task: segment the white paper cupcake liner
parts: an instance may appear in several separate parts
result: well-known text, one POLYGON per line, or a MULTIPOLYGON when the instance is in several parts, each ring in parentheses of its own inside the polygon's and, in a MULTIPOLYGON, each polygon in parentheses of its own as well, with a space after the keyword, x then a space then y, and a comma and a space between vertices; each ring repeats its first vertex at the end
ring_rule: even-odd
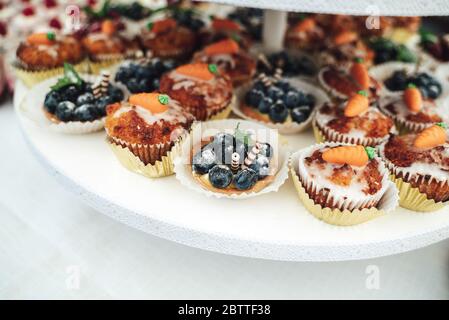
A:
MULTIPOLYGON (((362 199, 353 198, 350 194, 344 196, 344 197, 336 193, 335 190, 329 190, 326 199, 326 203, 333 203, 333 206, 341 210, 347 210, 351 211, 357 209, 376 207, 388 188, 389 184, 389 173, 381 158, 375 155, 375 159, 379 161, 379 171, 382 176, 382 188, 374 195, 368 195, 362 199)), ((302 184, 308 194, 313 193, 317 193, 325 187, 319 185, 312 179, 308 175, 304 163, 304 158, 312 154, 312 151, 316 150, 325 146, 330 147, 336 147, 344 145, 351 145, 344 143, 327 142, 327 143, 316 144, 300 150, 292 155, 291 159, 293 167, 297 173, 302 184)), ((334 187, 338 190, 338 185, 334 187)))
POLYGON ((260 121, 249 116, 242 111, 241 108, 244 104, 246 94, 253 84, 251 83, 243 86, 236 90, 237 103, 233 104, 232 111, 239 117, 273 129, 278 130, 280 134, 285 134, 287 135, 299 133, 309 128, 315 113, 315 109, 319 108, 322 104, 331 101, 325 92, 317 87, 297 78, 285 78, 284 80, 288 81, 291 85, 299 90, 312 94, 316 99, 315 107, 314 108, 307 119, 301 123, 292 122, 286 123, 276 123, 260 121))
POLYGON ((175 159, 174 166, 176 177, 180 183, 190 189, 203 194, 208 197, 239 199, 245 199, 276 191, 280 188, 288 177, 288 170, 289 148, 283 144, 282 140, 276 131, 256 123, 242 120, 229 119, 227 120, 216 120, 199 123, 195 123, 188 138, 181 144, 181 155, 175 159), (229 194, 214 192, 202 186, 194 177, 192 173, 191 159, 192 147, 200 145, 202 138, 210 137, 219 132, 226 132, 233 133, 238 123, 241 130, 251 130, 256 134, 258 142, 269 142, 274 149, 274 153, 278 155, 277 162, 277 170, 273 180, 261 190, 256 192, 250 190, 236 194, 229 194))
MULTIPOLYGON (((38 126, 58 133, 69 134, 84 134, 96 132, 102 130, 104 127, 104 122, 105 118, 98 119, 94 121, 82 122, 78 121, 62 122, 57 123, 50 120, 46 115, 43 107, 46 94, 51 90, 51 86, 55 84, 60 77, 58 76, 46 80, 38 84, 31 89, 23 100, 21 107, 24 115, 30 120, 38 126)), ((97 76, 86 74, 80 74, 83 80, 94 83, 100 78, 97 76)), ((127 100, 129 93, 126 87, 122 84, 111 81, 113 85, 118 87, 124 92, 124 100, 127 100)))

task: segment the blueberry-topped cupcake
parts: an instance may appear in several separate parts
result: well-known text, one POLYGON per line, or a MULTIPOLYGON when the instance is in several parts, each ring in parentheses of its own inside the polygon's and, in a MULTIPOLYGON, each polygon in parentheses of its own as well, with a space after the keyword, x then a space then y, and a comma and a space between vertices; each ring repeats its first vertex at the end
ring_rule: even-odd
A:
POLYGON ((139 61, 125 61, 118 69, 115 75, 115 81, 125 85, 131 93, 135 93, 150 92, 159 90, 161 76, 165 73, 176 67, 176 62, 170 59, 164 60, 157 58, 150 59, 143 59, 139 61))
POLYGON ((201 51, 194 55, 193 61, 211 64, 215 64, 223 71, 230 76, 234 86, 239 86, 251 80, 256 71, 256 61, 247 53, 241 49, 237 41, 230 39, 225 39, 207 46, 201 51))
POLYGON ((328 66, 321 69, 318 75, 319 82, 324 89, 332 95, 340 99, 347 99, 349 98, 361 90, 365 90, 368 95, 368 98, 372 101, 378 98, 380 87, 379 83, 372 77, 370 75, 363 59, 355 59, 349 67, 345 68, 338 68, 334 66, 328 66))
POLYGON ((341 142, 364 145, 365 146, 376 146, 388 138, 390 134, 395 132, 394 122, 390 118, 385 115, 375 106, 370 103, 364 91, 361 91, 343 103, 326 103, 319 108, 316 113, 314 125, 319 142, 328 141, 341 142))
POLYGON ((432 99, 434 100, 440 97, 443 89, 440 81, 429 73, 425 71, 416 73, 407 72, 407 70, 403 69, 401 70, 397 70, 391 73, 391 74, 383 83, 386 88, 390 91, 394 93, 399 93, 406 89, 409 84, 414 84, 420 90, 422 94, 425 99, 432 99))
MULTIPOLYGON (((83 80, 81 76, 77 74, 71 65, 65 63, 64 68, 64 77, 59 78, 51 87, 51 91, 46 94, 44 102, 44 110, 46 117, 55 124, 60 125, 64 128, 64 124, 69 124, 73 127, 76 123, 80 128, 82 133, 86 133, 82 130, 85 123, 88 126, 94 123, 98 123, 100 130, 103 124, 100 120, 106 116, 106 107, 110 104, 121 101, 125 98, 125 93, 123 89, 113 84, 109 83, 108 75, 106 74, 95 83, 83 80)), ((76 133, 75 131, 70 133, 76 133)))
POLYGON ((183 65, 163 75, 160 84, 160 90, 180 102, 183 107, 189 112, 194 115, 196 119, 201 121, 220 118, 226 118, 230 111, 231 104, 233 97, 233 88, 231 79, 214 64, 196 63, 183 65))
POLYGON ((259 73, 264 73, 268 75, 273 75, 278 68, 282 69, 284 76, 292 77, 301 76, 308 77, 312 77, 316 75, 317 71, 317 67, 311 58, 305 55, 301 55, 295 52, 288 51, 283 51, 272 53, 268 55, 259 54, 259 58, 257 68, 259 73))

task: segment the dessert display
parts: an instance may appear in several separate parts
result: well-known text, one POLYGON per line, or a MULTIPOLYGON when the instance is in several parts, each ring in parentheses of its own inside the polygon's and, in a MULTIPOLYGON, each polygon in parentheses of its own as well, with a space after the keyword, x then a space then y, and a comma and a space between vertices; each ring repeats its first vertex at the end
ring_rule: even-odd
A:
POLYGON ((410 83, 400 96, 393 96, 382 100, 380 107, 382 111, 396 122, 396 125, 400 132, 405 132, 409 131, 414 132, 418 132, 432 125, 436 122, 442 122, 444 110, 436 104, 433 100, 424 98, 421 92, 414 84, 410 83))
POLYGON ((388 179, 388 171, 380 158, 376 156, 373 148, 355 145, 336 143, 326 143, 311 146, 301 150, 291 156, 291 173, 300 198, 307 209, 316 217, 330 224, 343 225, 355 225, 373 219, 394 208, 397 203, 397 195, 394 187, 388 179))
POLYGON ((64 63, 69 63, 74 65, 79 71, 84 71, 85 65, 83 62, 85 58, 85 54, 81 45, 74 37, 57 35, 55 32, 48 32, 46 33, 34 33, 28 36, 25 41, 21 42, 16 51, 16 61, 15 66, 17 75, 26 85, 31 86, 38 82, 55 75, 61 73, 64 63))
POLYGON ((180 102, 183 108, 194 116, 196 120, 203 121, 213 119, 222 119, 227 117, 231 110, 231 103, 233 99, 233 89, 232 82, 229 76, 220 71, 215 64, 195 63, 183 65, 163 75, 160 82, 160 91, 167 94, 174 99, 180 102))
POLYGON ((316 137, 319 142, 329 141, 356 144, 373 147, 388 139, 389 135, 395 132, 394 122, 380 111, 377 107, 370 104, 365 91, 360 91, 346 101, 338 104, 328 103, 324 104, 317 110, 314 123, 314 128, 316 137))
POLYGON ((321 26, 317 22, 315 18, 311 16, 307 17, 302 15, 301 18, 286 31, 285 40, 285 44, 286 48, 301 49, 309 51, 314 51, 319 49, 321 45, 325 38, 325 32, 321 26))
POLYGON ((400 205, 411 210, 424 212, 437 210, 442 207, 449 198, 449 147, 447 135, 447 126, 443 123, 436 123, 420 132, 399 136, 394 135, 380 147, 380 154, 386 163, 387 167, 391 173, 400 195, 400 205))
POLYGON ((173 174, 173 161, 179 150, 180 143, 187 133, 194 119, 192 115, 185 111, 178 102, 165 94, 155 93, 142 93, 131 95, 128 102, 110 104, 107 108, 107 114, 105 126, 110 146, 122 164, 130 170, 152 178, 165 176, 173 174))
POLYGON ((88 55, 91 62, 90 67, 92 73, 97 74, 99 73, 101 69, 109 67, 119 62, 129 56, 133 56, 139 52, 138 42, 127 39, 118 33, 119 21, 107 19, 101 22, 98 29, 90 28, 88 33, 83 37, 81 41, 88 55))
POLYGON ((96 78, 90 78, 86 81, 80 76, 70 64, 64 64, 64 76, 57 79, 51 87, 51 90, 46 94, 43 106, 45 115, 54 125, 60 132, 71 133, 86 133, 96 131, 102 129, 103 125, 102 119, 106 116, 106 107, 110 104, 122 101, 125 97, 126 93, 123 89, 109 82, 109 74, 105 72, 95 83, 88 81, 96 78))
POLYGON ((349 98, 361 90, 365 90, 370 100, 376 100, 379 94, 380 88, 378 81, 368 74, 368 70, 362 59, 356 59, 350 66, 349 68, 340 68, 333 66, 328 66, 321 69, 318 75, 318 80, 322 87, 333 96, 340 99, 347 99, 349 98))
POLYGON ((176 177, 181 183, 194 190, 210 196, 234 198, 245 198, 277 190, 283 183, 288 175, 287 167, 288 153, 286 148, 280 144, 278 134, 273 130, 247 121, 225 120, 216 120, 202 123, 194 126, 189 138, 183 143, 182 154, 175 162, 176 177))
POLYGON ((259 122, 272 128, 278 129, 280 133, 289 134, 297 133, 305 129, 311 123, 313 112, 315 105, 319 105, 328 101, 326 94, 314 86, 302 81, 290 78, 282 78, 281 73, 277 73, 275 77, 269 77, 262 73, 259 77, 242 91, 239 105, 235 105, 233 109, 234 113, 245 119, 259 122))
POLYGON ((115 75, 115 81, 121 83, 126 86, 131 93, 137 93, 150 92, 159 90, 161 76, 165 73, 175 68, 176 64, 175 60, 163 60, 156 58, 151 59, 143 59, 136 61, 126 61, 120 65, 115 75))
POLYGON ((225 39, 207 46, 201 51, 194 55, 193 61, 202 63, 215 64, 230 77, 235 88, 251 80, 256 71, 256 61, 249 54, 242 50, 237 42, 232 39, 225 39))

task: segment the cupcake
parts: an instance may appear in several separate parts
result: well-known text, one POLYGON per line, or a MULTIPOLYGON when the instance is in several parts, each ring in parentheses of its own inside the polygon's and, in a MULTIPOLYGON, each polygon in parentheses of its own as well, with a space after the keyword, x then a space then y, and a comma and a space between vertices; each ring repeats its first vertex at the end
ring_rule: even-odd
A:
POLYGON ((131 95, 128 102, 116 103, 108 106, 105 126, 110 146, 122 164, 130 170, 149 177, 159 177, 173 174, 173 160, 179 150, 179 144, 185 136, 195 118, 184 110, 179 103, 165 94, 155 93, 141 93, 139 94, 131 95))
POLYGON ((380 154, 385 161, 394 181, 400 192, 400 205, 411 210, 418 211, 433 211, 442 207, 445 202, 449 200, 449 147, 446 127, 442 122, 429 127, 418 133, 413 133, 401 136, 391 136, 390 139, 380 146, 380 154))
POLYGON ((280 78, 268 77, 261 73, 261 76, 255 81, 241 90, 240 95, 239 104, 234 105, 233 110, 237 115, 248 120, 259 122, 284 134, 292 134, 300 132, 305 129, 310 125, 315 105, 320 105, 329 101, 328 97, 323 91, 308 83, 297 79, 289 78, 280 78))
POLYGON ((379 94, 380 86, 378 82, 372 77, 369 74, 366 66, 361 59, 356 59, 350 66, 349 68, 338 68, 334 66, 328 66, 321 69, 318 75, 318 79, 321 86, 334 97, 341 99, 348 99, 361 90, 366 90, 368 97, 371 101, 377 100, 379 94))
POLYGON ((110 104, 122 101, 125 97, 126 93, 124 89, 114 84, 109 83, 109 78, 108 74, 104 73, 101 78, 89 76, 81 77, 70 64, 64 64, 64 76, 54 81, 50 91, 46 94, 43 106, 44 113, 47 119, 51 121, 51 128, 62 133, 87 133, 97 131, 103 128, 104 117, 106 116, 106 106, 110 104))
POLYGON ((180 102, 183 108, 195 116, 196 119, 202 121, 212 119, 226 118, 230 112, 231 105, 233 97, 233 88, 231 79, 225 74, 219 71, 216 65, 212 64, 196 63, 181 66, 162 76, 160 83, 160 91, 167 94, 174 99, 180 102))
POLYGON ((432 126, 435 122, 439 122, 443 121, 442 114, 443 113, 433 100, 429 99, 424 99, 420 90, 414 85, 414 84, 410 84, 403 92, 402 96, 397 96, 387 97, 381 100, 380 107, 383 112, 394 120, 400 132, 417 132, 421 131, 427 127, 432 126))
POLYGON ((224 72, 230 76, 234 86, 239 86, 251 80, 256 71, 256 61, 247 53, 240 48, 238 43, 231 39, 226 39, 207 46, 201 51, 194 55, 193 61, 202 63, 215 64, 224 72))
POLYGON ((295 186, 303 203, 312 214, 328 223, 339 225, 352 225, 367 221, 379 216, 395 207, 397 202, 397 193, 388 178, 388 172, 380 158, 375 155, 373 148, 356 145, 350 145, 338 143, 326 143, 314 145, 299 151, 291 156, 291 172, 295 186))
POLYGON ((83 71, 85 54, 81 45, 74 37, 57 35, 52 31, 47 33, 35 33, 27 37, 25 41, 21 42, 16 52, 16 74, 27 86, 31 86, 45 79, 60 73, 62 73, 64 63, 69 63, 74 65, 79 71, 83 71))
POLYGON ((246 50, 250 48, 252 42, 251 37, 245 27, 235 20, 234 20, 212 16, 211 18, 210 25, 204 28, 200 33, 201 43, 204 45, 214 43, 221 40, 228 39, 232 39, 238 42, 242 48, 246 50))
POLYGON ((119 22, 106 19, 107 20, 102 21, 98 30, 94 29, 90 29, 88 33, 82 39, 82 43, 91 61, 90 66, 92 73, 96 74, 100 72, 101 69, 109 67, 121 61, 126 57, 136 54, 139 50, 137 42, 129 40, 118 34, 118 24, 119 22))
POLYGON ((273 130, 250 122, 230 120, 220 120, 197 123, 192 130, 189 139, 183 143, 181 156, 177 159, 175 165, 176 177, 186 186, 209 196, 233 198, 243 198, 277 190, 288 177, 287 165, 288 153, 285 147, 280 144, 278 134, 273 130))
POLYGON ((325 33, 321 26, 317 24, 317 23, 314 17, 306 17, 301 19, 297 22, 287 29, 285 37, 285 46, 289 48, 306 50, 307 51, 314 51, 318 49, 325 37, 325 33))
POLYGON ((180 24, 173 18, 165 18, 163 19, 148 23, 141 35, 141 41, 143 46, 147 52, 147 56, 156 57, 163 59, 174 59, 183 61, 190 58, 197 45, 197 35, 190 29, 180 24))
POLYGON ((357 144, 365 146, 375 146, 381 143, 387 139, 391 133, 395 132, 394 122, 388 117, 383 114, 378 108, 370 104, 365 92, 361 91, 345 102, 336 104, 331 103, 327 103, 323 105, 317 110, 314 123, 315 134, 318 142, 329 141, 357 144))

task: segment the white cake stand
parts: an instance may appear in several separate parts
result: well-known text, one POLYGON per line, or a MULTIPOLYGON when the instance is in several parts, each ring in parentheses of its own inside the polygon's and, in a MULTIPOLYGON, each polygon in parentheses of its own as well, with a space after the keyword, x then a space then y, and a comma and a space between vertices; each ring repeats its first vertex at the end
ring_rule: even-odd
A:
MULTIPOLYGON (((26 90, 19 82, 16 87, 15 105, 24 135, 33 153, 49 173, 60 181, 62 185, 76 194, 85 202, 101 212, 132 227, 160 237, 190 246, 227 254, 278 260, 305 261, 334 261, 371 258, 399 253, 426 246, 449 237, 449 207, 434 213, 422 214, 400 209, 389 215, 356 227, 335 227, 317 220, 304 209, 295 192, 291 178, 282 186, 279 192, 244 200, 234 200, 209 198, 185 188, 173 177, 152 180, 128 171, 120 165, 105 142, 105 133, 77 136, 57 134, 37 126, 22 114, 20 105, 26 90)), ((313 143, 313 135, 309 132, 289 137, 290 144, 296 149, 313 143)))

